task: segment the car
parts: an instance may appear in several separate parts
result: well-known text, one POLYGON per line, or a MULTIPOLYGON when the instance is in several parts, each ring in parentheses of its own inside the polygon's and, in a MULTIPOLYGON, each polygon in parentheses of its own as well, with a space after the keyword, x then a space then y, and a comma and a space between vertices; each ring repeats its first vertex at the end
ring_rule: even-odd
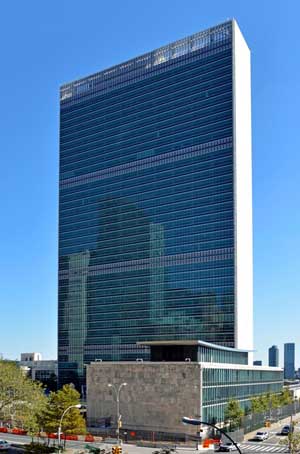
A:
POLYGON ((10 442, 9 444, 6 440, 0 439, 0 450, 3 451, 7 450, 11 447, 10 442))
POLYGON ((280 434, 283 435, 288 435, 291 431, 291 427, 290 425, 286 425, 282 427, 280 434))
POLYGON ((267 439, 269 435, 267 431, 258 431, 254 437, 253 439, 259 441, 263 441, 267 439))
POLYGON ((226 443, 221 442, 221 443, 215 445, 215 451, 220 452, 229 452, 237 450, 237 448, 235 444, 230 442, 226 442, 226 443))

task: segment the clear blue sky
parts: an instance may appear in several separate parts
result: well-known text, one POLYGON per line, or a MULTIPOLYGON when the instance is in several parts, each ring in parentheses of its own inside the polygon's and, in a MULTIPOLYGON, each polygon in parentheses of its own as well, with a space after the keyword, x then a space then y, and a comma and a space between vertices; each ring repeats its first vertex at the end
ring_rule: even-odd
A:
POLYGON ((58 97, 59 85, 103 69, 233 17, 236 18, 252 52, 253 133, 254 281, 255 332, 256 358, 266 359, 266 348, 274 343, 280 346, 282 358, 282 343, 289 341, 296 341, 296 365, 300 367, 300 190, 300 142, 299 138, 300 72, 300 48, 299 27, 300 3, 296 0, 180 0, 113 0, 109 2, 98 0, 27 0, 1 2, 0 31, 1 53, 1 95, 0 120, 1 142, 1 234, 0 289, 1 313, 0 350, 6 357, 17 358, 21 351, 41 351, 46 358, 56 358, 57 276, 57 267, 58 97))

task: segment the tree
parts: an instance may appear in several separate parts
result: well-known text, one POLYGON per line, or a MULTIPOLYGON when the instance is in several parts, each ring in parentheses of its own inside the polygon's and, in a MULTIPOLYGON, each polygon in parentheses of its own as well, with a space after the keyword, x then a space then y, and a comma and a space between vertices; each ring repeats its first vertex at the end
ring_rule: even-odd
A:
MULTIPOLYGON (((63 412, 70 406, 79 404, 80 394, 70 385, 65 385, 62 389, 56 392, 51 392, 46 407, 40 417, 40 424, 47 433, 53 433, 57 432, 63 412)), ((86 434, 86 428, 85 421, 78 408, 71 408, 66 414, 63 419, 62 428, 63 433, 68 434, 86 434)))
POLYGON ((228 403, 225 409, 224 415, 224 419, 226 424, 229 424, 230 430, 239 428, 241 425, 242 416, 244 415, 244 412, 240 405, 238 401, 234 399, 233 399, 228 402, 228 403))
POLYGON ((278 408, 282 405, 281 404, 280 394, 272 394, 271 397, 271 404, 272 408, 278 408))
POLYGON ((292 403, 293 401, 292 395, 290 391, 286 388, 279 394, 280 398, 281 406, 286 405, 288 405, 292 403))
POLYGON ((251 409, 252 413, 263 413, 269 411, 273 408, 277 408, 283 405, 282 402, 281 396, 280 394, 272 393, 269 393, 255 397, 251 399, 251 409))
POLYGON ((9 420, 15 424, 20 426, 25 429, 30 433, 34 433, 38 431, 38 414, 45 408, 46 399, 42 385, 33 381, 27 377, 23 370, 13 361, 0 360, 0 414, 3 420, 9 420))
POLYGON ((251 412, 254 413, 262 413, 264 410, 264 405, 263 401, 259 395, 258 397, 251 398, 251 412))
POLYGON ((300 433, 293 430, 291 431, 290 431, 286 439, 280 441, 280 445, 281 444, 288 446, 290 454, 296 454, 300 452, 300 433))

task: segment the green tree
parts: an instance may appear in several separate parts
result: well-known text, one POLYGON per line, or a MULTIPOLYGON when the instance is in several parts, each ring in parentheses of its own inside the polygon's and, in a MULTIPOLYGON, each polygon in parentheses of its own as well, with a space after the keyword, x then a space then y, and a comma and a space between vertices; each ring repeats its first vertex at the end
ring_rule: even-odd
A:
POLYGON ((224 415, 225 423, 229 425, 230 430, 238 429, 241 425, 242 416, 244 415, 244 412, 240 405, 238 401, 234 399, 233 399, 228 402, 228 403, 225 409, 224 415))
POLYGON ((23 370, 13 361, 0 360, 0 415, 2 419, 11 421, 16 425, 20 426, 25 429, 30 433, 35 433, 39 430, 38 423, 38 415, 45 407, 46 399, 42 385, 33 381, 27 377, 23 370))
POLYGON ((251 399, 251 412, 254 413, 262 413, 264 410, 264 406, 261 397, 258 396, 251 399))
POLYGON ((272 408, 279 408, 281 406, 281 402, 280 395, 278 394, 272 394, 271 397, 271 402, 272 408))
MULTIPOLYGON (((45 409, 41 414, 39 422, 40 424, 47 433, 53 433, 57 432, 63 412, 70 406, 79 404, 80 394, 70 385, 65 385, 62 389, 56 392, 51 392, 45 409)), ((86 434, 86 426, 85 421, 78 408, 71 408, 66 414, 63 419, 62 428, 63 433, 68 434, 86 434)))
POLYGON ((289 449, 290 454, 296 454, 300 453, 300 433, 296 431, 292 430, 288 435, 287 438, 284 439, 280 441, 280 444, 286 445, 289 449))
POLYGON ((292 395, 290 391, 289 390, 285 388, 279 395, 281 406, 291 404, 293 401, 292 395))

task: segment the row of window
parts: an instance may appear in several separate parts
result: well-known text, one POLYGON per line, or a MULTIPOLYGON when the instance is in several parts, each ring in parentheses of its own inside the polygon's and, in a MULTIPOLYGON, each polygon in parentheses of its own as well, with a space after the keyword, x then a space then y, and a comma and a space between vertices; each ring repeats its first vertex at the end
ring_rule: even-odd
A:
POLYGON ((209 269, 211 270, 223 267, 234 266, 233 248, 220 249, 222 250, 205 251, 194 253, 190 253, 172 256, 164 256, 156 258, 149 258, 138 260, 114 262, 113 263, 99 264, 99 255, 95 254, 91 255, 88 251, 80 253, 70 257, 64 256, 59 256, 59 277, 69 276, 69 262, 71 259, 73 270, 78 272, 78 277, 82 276, 82 273, 86 273, 88 264, 89 277, 91 281, 98 281, 97 277, 93 278, 92 271, 102 271, 108 275, 117 273, 119 278, 124 278, 137 276, 149 275, 149 270, 155 271, 163 267, 166 277, 169 272, 171 277, 176 273, 209 269), (77 268, 78 258, 81 263, 77 268), (206 262, 205 258, 209 259, 206 262))
MULTIPOLYGON (((120 307, 110 312, 109 309, 103 313, 91 313, 88 319, 87 328, 97 328, 100 321, 113 320, 122 322, 122 320, 136 320, 136 321, 158 315, 163 316, 167 315, 168 308, 167 310, 162 304, 162 307, 152 307, 142 310, 134 310, 128 311, 123 308, 122 313, 120 313, 120 307)), ((233 322, 234 318, 233 314, 213 313, 215 314, 206 314, 202 307, 187 307, 184 306, 172 309, 172 313, 177 317, 179 316, 175 313, 182 311, 183 316, 197 316, 201 315, 201 320, 204 325, 215 323, 233 322)), ((228 356, 220 359, 216 354, 212 355, 206 355, 202 354, 198 361, 211 362, 228 362, 228 356)), ((80 321, 76 327, 76 323, 72 323, 72 328, 85 330, 80 321)), ((62 324, 64 319, 68 319, 68 314, 61 318, 62 324)), ((233 363, 239 358, 237 355, 236 359, 233 355, 233 363)), ((150 323, 149 319, 146 323, 150 323)), ((127 322, 123 323, 127 325, 127 322)))
MULTIPOLYGON (((278 384, 282 387, 282 382, 279 375, 276 379, 277 383, 273 383, 251 384, 240 386, 238 385, 233 387, 231 386, 227 386, 207 388, 203 388, 203 404, 209 404, 225 402, 232 398, 237 399, 247 399, 253 396, 268 393, 275 393, 278 389, 278 384)), ((266 377, 263 381, 267 382, 266 377)))
MULTIPOLYGON (((177 265, 180 272, 183 267, 189 270, 188 266, 197 264, 200 270, 202 265, 204 270, 208 264, 211 269, 218 268, 218 265, 225 266, 234 266, 234 260, 232 248, 225 248, 223 252, 211 253, 215 251, 205 251, 194 253, 190 253, 159 257, 154 259, 149 257, 145 259, 134 260, 119 262, 102 263, 95 254, 94 261, 84 268, 78 269, 74 267, 69 270, 67 266, 59 272, 59 278, 63 281, 73 276, 75 279, 77 272, 77 278, 82 279, 83 276, 88 274, 91 282, 99 280, 99 275, 118 275, 118 278, 128 275, 134 272, 143 272, 148 274, 150 269, 152 274, 159 270, 171 268, 176 272, 177 265)), ((60 257, 60 261, 67 259, 67 257, 60 257)))
MULTIPOLYGON (((166 291, 163 293, 156 295, 149 292, 149 294, 132 294, 129 299, 127 295, 122 295, 114 296, 110 295, 106 297, 88 297, 82 293, 78 299, 78 303, 85 307, 88 312, 92 314, 101 313, 105 313, 106 309, 111 312, 117 310, 123 309, 138 310, 142 308, 149 308, 151 304, 163 304, 168 308, 188 308, 192 309, 196 307, 202 308, 204 314, 210 316, 219 313, 225 314, 232 313, 234 308, 234 290, 232 288, 221 291, 210 296, 204 292, 199 292, 199 294, 191 295, 191 292, 186 290, 166 291)), ((59 315, 63 317, 65 308, 69 300, 69 293, 61 291, 60 297, 62 312, 59 310, 59 315)))
MULTIPOLYGON (((189 191, 206 190, 211 190, 217 185, 222 192, 222 186, 232 182, 232 169, 227 169, 227 172, 221 172, 221 175, 211 175, 207 169, 200 179, 198 172, 186 172, 178 176, 172 175, 165 178, 157 173, 152 173, 152 178, 141 176, 141 179, 131 178, 130 181, 124 180, 124 182, 118 181, 108 183, 104 181, 100 183, 100 181, 92 182, 88 183, 88 187, 83 190, 77 187, 77 191, 67 192, 64 188, 60 195, 60 203, 79 200, 83 200, 87 197, 102 194, 108 192, 107 204, 111 203, 119 206, 128 203, 125 197, 136 197, 138 201, 167 196, 174 196, 189 191), (161 176, 154 181, 154 175, 161 176), (122 186, 123 182, 124 188, 122 186)), ((226 166, 233 166, 230 162, 226 166)), ((221 170, 225 166, 221 166, 221 170)))
MULTIPOLYGON (((162 72, 156 75, 152 74, 141 81, 128 84, 128 86, 114 90, 112 93, 95 95, 87 100, 83 100, 75 106, 75 105, 69 107, 61 105, 61 117, 65 124, 71 121, 72 118, 89 117, 90 113, 104 106, 107 110, 109 104, 113 104, 114 109, 123 102, 128 106, 134 105, 135 99, 139 89, 148 91, 152 91, 153 85, 165 78, 166 82, 177 74, 181 75, 192 70, 192 68, 202 68, 204 72, 219 66, 218 65, 224 66, 231 60, 231 49, 225 49, 221 47, 218 53, 207 56, 200 59, 195 58, 191 61, 177 67, 167 67, 165 73, 162 72)), ((140 97, 137 101, 139 105, 141 101, 140 97)))
MULTIPOLYGON (((167 284, 163 283, 163 272, 157 272, 162 274, 155 275, 153 272, 153 282, 142 283, 144 281, 131 279, 133 281, 124 283, 124 281, 117 279, 108 280, 104 279, 92 287, 89 287, 90 291, 96 288, 101 290, 98 295, 102 297, 110 292, 111 288, 111 295, 118 293, 130 294, 131 293, 146 293, 150 290, 152 293, 159 292, 165 289, 168 290, 167 284), (156 283, 155 279, 159 279, 159 282, 156 283), (121 292, 117 290, 120 288, 121 292)), ((185 288, 190 291, 194 291, 211 286, 212 290, 221 287, 234 286, 234 276, 229 277, 211 277, 207 279, 201 278, 203 279, 198 278, 181 280, 174 281, 174 286, 173 291, 176 292, 176 288, 179 289, 185 288)), ((79 283, 74 282, 70 278, 68 287, 68 291, 72 296, 72 292, 75 292, 77 288, 82 288, 83 284, 77 276, 76 279, 79 283)), ((90 292, 88 296, 92 296, 90 292)))
MULTIPOLYGON (((76 119, 76 124, 72 128, 68 128, 64 134, 63 123, 60 133, 60 137, 62 141, 69 137, 77 137, 84 136, 86 132, 91 133, 101 131, 104 125, 109 129, 117 128, 120 132, 125 132, 131 128, 144 127, 148 125, 163 121, 164 124, 182 115, 186 115, 190 112, 196 112, 201 111, 203 116, 220 111, 231 109, 233 104, 230 101, 230 94, 225 95, 223 94, 199 100, 199 94, 192 94, 178 100, 166 103, 162 103, 158 106, 144 109, 141 104, 138 113, 127 112, 120 108, 117 112, 115 111, 110 115, 106 109, 103 113, 105 114, 91 121, 84 127, 85 123, 80 121, 80 119, 76 119), (80 125, 80 132, 77 130, 80 125)), ((62 154, 62 164, 76 160, 80 160, 80 156, 71 156, 62 154)))
MULTIPOLYGON (((196 169, 203 170, 211 167, 219 159, 231 156, 232 144, 229 142, 220 146, 212 145, 219 141, 214 141, 210 144, 198 144, 192 147, 180 149, 166 153, 159 154, 153 153, 153 149, 136 153, 129 159, 128 155, 121 157, 115 158, 110 162, 105 160, 100 152, 97 157, 85 162, 97 165, 97 171, 85 172, 81 175, 64 180, 60 183, 62 189, 83 184, 87 181, 90 182, 114 178, 118 181, 119 180, 145 177, 149 176, 147 182, 151 182, 151 178, 154 167, 157 173, 164 178, 168 171, 172 171, 176 170, 183 173, 187 166, 196 165, 196 169), (175 163, 180 162, 180 164, 175 163)), ((84 167, 81 162, 76 162, 71 164, 72 168, 82 170, 84 167)))
MULTIPOLYGON (((211 239, 211 237, 216 238, 220 235, 224 234, 225 235, 230 232, 233 232, 233 222, 229 220, 230 221, 219 222, 193 226, 192 224, 184 228, 164 230, 159 231, 151 226, 143 226, 126 230, 126 240, 128 243, 137 241, 142 242, 158 240, 168 242, 168 241, 181 242, 183 239, 196 237, 201 238, 211 239)), ((61 233, 61 239, 66 240, 74 238, 87 237, 94 238, 92 237, 99 234, 99 226, 86 229, 79 229, 75 231, 61 233)), ((106 230, 102 231, 102 238, 101 243, 112 242, 117 245, 123 241, 124 233, 122 229, 112 231, 106 230)))
MULTIPOLYGON (((119 273, 117 278, 119 282, 123 282, 124 285, 132 282, 141 283, 150 283, 153 278, 157 275, 162 276, 165 282, 175 282, 187 279, 189 280, 196 279, 224 277, 232 277, 234 274, 234 270, 231 263, 227 263, 227 266, 222 265, 213 267, 212 266, 208 267, 199 266, 188 269, 185 267, 179 271, 175 268, 171 270, 161 266, 154 267, 150 267, 146 270, 126 273, 119 273)), ((59 273, 63 276, 65 274, 72 276, 80 280, 86 275, 86 269, 89 264, 81 261, 74 266, 74 262, 66 269, 66 273, 59 273)), ((116 282, 116 276, 107 275, 105 279, 108 282, 116 282)), ((93 287, 93 283, 98 281, 91 277, 89 279, 91 287, 93 287)), ((72 286, 72 281, 68 285, 72 286)))
MULTIPOLYGON (((218 106, 226 105, 227 106, 231 105, 232 101, 232 93, 230 89, 228 92, 224 93, 218 94, 197 102, 197 106, 200 107, 202 106, 203 111, 206 111, 211 106, 214 108, 218 108, 218 106)), ((91 151, 78 153, 69 153, 65 152, 61 156, 61 163, 71 162, 75 161, 96 156, 96 158, 99 154, 99 150, 96 149, 95 151, 91 151)), ((193 107, 193 103, 198 100, 198 96, 193 95, 194 97, 189 96, 189 98, 185 104, 183 104, 183 100, 180 97, 177 101, 185 110, 190 111, 193 107)), ((119 159, 119 155, 114 152, 108 153, 102 152, 102 156, 109 165, 114 165, 114 159, 119 159)), ((168 111, 161 114, 165 116, 168 115, 173 115, 173 112, 168 111)), ((151 109, 151 113, 155 110, 161 109, 162 105, 151 109)), ((133 157, 129 151, 128 156, 130 161, 133 157)), ((77 131, 82 125, 80 124, 76 124, 77 131)), ((173 100, 174 103, 174 97, 173 100)), ((139 113, 140 116, 140 110, 139 113)))
MULTIPOLYGON (((106 311, 110 312, 119 311, 121 316, 120 307, 123 310, 137 311, 142 309, 146 310, 155 305, 164 305, 167 309, 172 309, 176 310, 181 308, 193 311, 195 307, 202 311, 204 317, 211 317, 217 314, 222 315, 233 313, 234 305, 234 292, 232 288, 229 292, 220 293, 216 296, 210 298, 205 297, 205 293, 200 293, 200 295, 180 297, 176 292, 169 291, 169 295, 163 294, 154 295, 150 293, 145 295, 136 294, 129 297, 125 295, 103 297, 93 298, 82 295, 76 300, 84 309, 82 313, 83 318, 85 315, 85 311, 93 316, 97 314, 104 315, 106 311)), ((65 313, 71 295, 67 294, 63 294, 60 298, 62 304, 59 310, 59 316, 64 317, 68 312, 65 313)))
POLYGON ((146 222, 151 223, 161 223, 172 220, 178 219, 179 212, 182 218, 196 217, 200 215, 205 215, 211 213, 223 212, 233 208, 233 203, 232 196, 229 194, 226 202, 226 196, 224 201, 220 201, 221 197, 215 197, 215 200, 209 203, 199 201, 196 205, 193 202, 191 208, 185 208, 183 202, 178 203, 179 207, 177 208, 175 203, 174 210, 167 210, 165 206, 160 207, 159 204, 156 208, 145 210, 139 209, 133 204, 130 211, 122 211, 118 212, 118 206, 114 206, 114 200, 111 200, 111 209, 113 209, 114 214, 109 213, 109 210, 105 209, 101 210, 94 210, 87 207, 83 207, 81 213, 70 214, 67 212, 65 216, 63 210, 60 214, 60 221, 62 224, 73 221, 76 222, 87 218, 92 219, 99 219, 99 227, 109 225, 112 230, 115 228, 120 228, 119 224, 124 223, 124 229, 127 221, 131 221, 142 221, 141 224, 146 222), (150 216, 146 215, 149 210, 150 216), (161 208, 161 212, 159 212, 159 208, 161 208), (84 210, 88 210, 85 214, 84 210))
MULTIPOLYGON (((116 205, 112 202, 109 207, 106 200, 106 206, 101 207, 101 202, 98 204, 83 206, 67 210, 61 210, 61 219, 68 219, 74 216, 81 215, 85 213, 89 216, 96 213, 101 219, 99 227, 99 231, 101 231, 101 226, 104 224, 114 225, 114 222, 118 224, 125 220, 151 217, 165 213, 179 213, 186 214, 192 210, 197 213, 203 206, 202 212, 211 212, 208 207, 213 206, 219 207, 220 203, 227 207, 232 206, 233 204, 233 195, 232 191, 228 191, 212 196, 204 197, 200 199, 193 199, 184 201, 180 201, 167 204, 159 204, 158 202, 152 207, 144 209, 141 203, 139 206, 134 204, 116 205)), ((151 230, 151 224, 149 226, 151 230)), ((105 201, 103 201, 105 206, 105 201)))
POLYGON ((229 175, 232 170, 231 157, 218 162, 212 163, 206 168, 197 168, 175 169, 165 174, 154 173, 160 180, 155 191, 163 187, 172 187, 171 194, 161 194, 159 198, 153 196, 151 189, 154 187, 153 174, 152 178, 136 181, 133 179, 124 181, 122 191, 123 197, 113 197, 114 189, 118 187, 119 182, 114 182, 109 185, 106 183, 98 185, 98 191, 94 191, 93 197, 88 198, 76 193, 77 197, 72 197, 71 201, 65 202, 61 201, 61 211, 67 211, 75 207, 85 207, 96 204, 97 208, 109 208, 112 210, 123 209, 127 206, 132 210, 134 206, 134 200, 127 198, 127 188, 131 190, 131 194, 137 189, 143 193, 143 196, 138 197, 138 201, 141 205, 136 205, 136 208, 150 208, 153 206, 168 203, 177 203, 187 199, 187 191, 181 191, 181 186, 187 182, 193 183, 196 178, 197 184, 193 185, 192 192, 190 196, 192 200, 205 201, 207 197, 219 196, 223 194, 226 183, 222 185, 212 185, 210 184, 208 188, 203 185, 203 181, 212 178, 219 174, 224 174, 224 169, 228 169, 229 175), (100 196, 105 187, 109 191, 109 195, 106 199, 100 196))
MULTIPOLYGON (((193 128, 197 126, 205 126, 216 122, 231 115, 232 111, 232 107, 229 103, 226 107, 223 106, 219 107, 215 105, 207 109, 200 108, 198 111, 195 107, 192 111, 186 111, 180 115, 176 116, 165 114, 160 116, 158 115, 143 126, 142 124, 129 124, 126 129, 121 123, 113 128, 108 128, 104 125, 95 132, 92 136, 78 132, 70 141, 65 138, 61 138, 60 143, 63 151, 75 148, 77 152, 83 144, 96 144, 101 146, 102 141, 105 146, 111 143, 125 143, 133 138, 138 137, 146 141, 157 136, 158 131, 160 137, 168 136, 175 126, 178 132, 186 128, 193 128)), ((223 76, 220 80, 221 85, 230 80, 231 76, 229 77, 223 76)), ((62 169, 68 170, 67 166, 70 162, 65 164, 62 162, 62 169)))
POLYGON ((250 370, 224 369, 203 369, 203 386, 230 385, 246 383, 254 383, 263 381, 267 382, 278 381, 278 371, 267 371, 248 369, 250 370))
MULTIPOLYGON (((139 137, 130 141, 125 142, 121 145, 117 145, 120 152, 120 156, 127 151, 128 148, 135 152, 139 153, 149 148, 154 149, 160 148, 160 153, 170 151, 170 146, 177 144, 177 148, 194 145, 193 138, 199 143, 217 139, 221 137, 227 137, 231 134, 232 128, 232 119, 229 114, 226 120, 219 120, 206 126, 201 126, 195 125, 192 129, 188 130, 184 127, 182 132, 178 132, 179 128, 177 127, 171 129, 168 136, 157 138, 157 134, 152 134, 147 141, 145 137, 139 137)), ((82 175, 100 169, 99 164, 94 166, 76 168, 61 174, 61 179, 73 176, 82 175)), ((124 159, 124 163, 129 161, 124 159)))
POLYGON ((99 247, 103 252, 106 249, 113 249, 117 247, 130 247, 132 246, 151 251, 163 254, 165 249, 172 246, 199 244, 211 241, 224 239, 233 238, 233 228, 225 229, 197 234, 175 235, 167 235, 162 226, 158 225, 158 229, 150 228, 146 234, 136 235, 130 235, 131 232, 124 231, 111 237, 109 233, 103 234, 101 226, 99 226, 96 233, 84 236, 74 235, 70 238, 66 238, 65 234, 61 235, 61 239, 59 243, 60 247, 72 245, 89 244, 94 248, 94 246, 99 240, 101 237, 101 248, 99 243, 99 247))
MULTIPOLYGON (((197 118, 202 121, 208 116, 224 110, 224 108, 219 108, 214 105, 209 108, 203 109, 203 103, 198 108, 195 104, 193 109, 186 109, 181 113, 172 112, 169 108, 167 112, 160 104, 160 112, 150 118, 148 109, 145 116, 140 112, 138 120, 132 121, 132 118, 127 118, 126 113, 123 111, 122 119, 115 120, 111 123, 103 119, 102 123, 93 131, 89 130, 82 132, 81 128, 70 137, 61 137, 60 143, 64 146, 62 151, 70 150, 70 147, 86 143, 87 140, 92 143, 100 139, 107 139, 116 136, 121 140, 126 140, 131 130, 133 138, 137 133, 143 135, 157 130, 159 124, 162 130, 176 125, 185 123, 189 121, 197 118)), ((231 73, 225 69, 220 73, 221 75, 213 81, 198 85, 197 97, 198 101, 208 97, 203 95, 203 90, 206 95, 207 90, 223 87, 231 80, 231 73)), ((152 93, 151 96, 155 101, 158 107, 159 93, 152 93)), ((195 85, 188 90, 185 88, 185 92, 190 94, 195 93, 195 85)), ((163 102, 166 98, 164 95, 160 100, 163 102)), ((230 112, 232 107, 228 105, 230 112)), ((174 93, 175 97, 179 93, 174 93)))
MULTIPOLYGON (((209 166, 213 162, 218 162, 221 158, 226 163, 225 157, 232 159, 232 145, 231 138, 226 138, 203 145, 198 145, 191 147, 180 149, 167 153, 146 156, 141 159, 131 161, 128 163, 105 168, 89 174, 71 178, 63 181, 60 186, 60 190, 64 190, 64 195, 72 193, 80 193, 85 192, 90 189, 80 187, 70 192, 70 188, 78 187, 84 184, 89 184, 89 188, 97 188, 98 185, 90 184, 97 182, 113 178, 113 184, 119 183, 130 179, 135 185, 145 181, 148 183, 153 182, 154 175, 158 175, 163 178, 168 171, 183 167, 187 170, 187 166, 199 164, 199 157, 203 164, 209 166), (226 142, 226 143, 217 144, 219 142, 226 142)), ((174 176, 172 172, 171 176, 174 176)), ((104 181, 104 184, 108 183, 104 181)))
MULTIPOLYGON (((198 361, 209 362, 227 363, 240 364, 248 364, 248 353, 244 353, 235 351, 233 353, 232 351, 218 350, 216 349, 200 346, 198 348, 198 361)), ((220 317, 222 322, 222 318, 223 316, 226 321, 228 316, 232 318, 228 319, 234 321, 234 314, 221 314, 223 313, 215 315, 217 319, 220 317)))
MULTIPOLYGON (((113 263, 121 261, 141 260, 149 258, 153 258, 153 254, 149 247, 144 248, 139 245, 123 246, 112 248, 102 249, 100 243, 97 244, 85 243, 84 244, 62 247, 59 250, 60 255, 70 255, 80 253, 88 250, 91 254, 95 253, 95 258, 98 257, 98 263, 103 264, 113 263)), ((194 252, 199 252, 221 248, 230 248, 234 246, 234 238, 227 238, 229 239, 224 239, 202 242, 204 243, 195 243, 188 245, 182 245, 166 247, 157 254, 156 257, 186 254, 194 252)), ((204 257, 196 259, 198 262, 209 261, 214 258, 204 257)), ((163 262, 162 264, 157 266, 164 266, 163 262)), ((230 254, 227 258, 231 258, 230 254)))
MULTIPOLYGON (((113 342, 113 336, 117 336, 116 351, 122 342, 135 344, 140 341, 169 340, 170 338, 173 340, 194 340, 198 338, 204 341, 219 344, 230 347, 233 347, 234 343, 234 329, 233 325, 230 329, 214 329, 211 326, 208 331, 202 331, 198 325, 187 325, 185 323, 179 326, 174 326, 173 324, 162 326, 158 325, 156 330, 155 327, 144 333, 143 325, 134 332, 131 328, 126 332, 118 330, 103 332, 101 336, 86 336, 85 345, 92 344, 98 344, 99 348, 102 344, 107 345, 111 345, 113 342)), ((69 335, 68 330, 60 330, 59 335, 60 340, 59 343, 61 347, 69 345, 69 335)))

